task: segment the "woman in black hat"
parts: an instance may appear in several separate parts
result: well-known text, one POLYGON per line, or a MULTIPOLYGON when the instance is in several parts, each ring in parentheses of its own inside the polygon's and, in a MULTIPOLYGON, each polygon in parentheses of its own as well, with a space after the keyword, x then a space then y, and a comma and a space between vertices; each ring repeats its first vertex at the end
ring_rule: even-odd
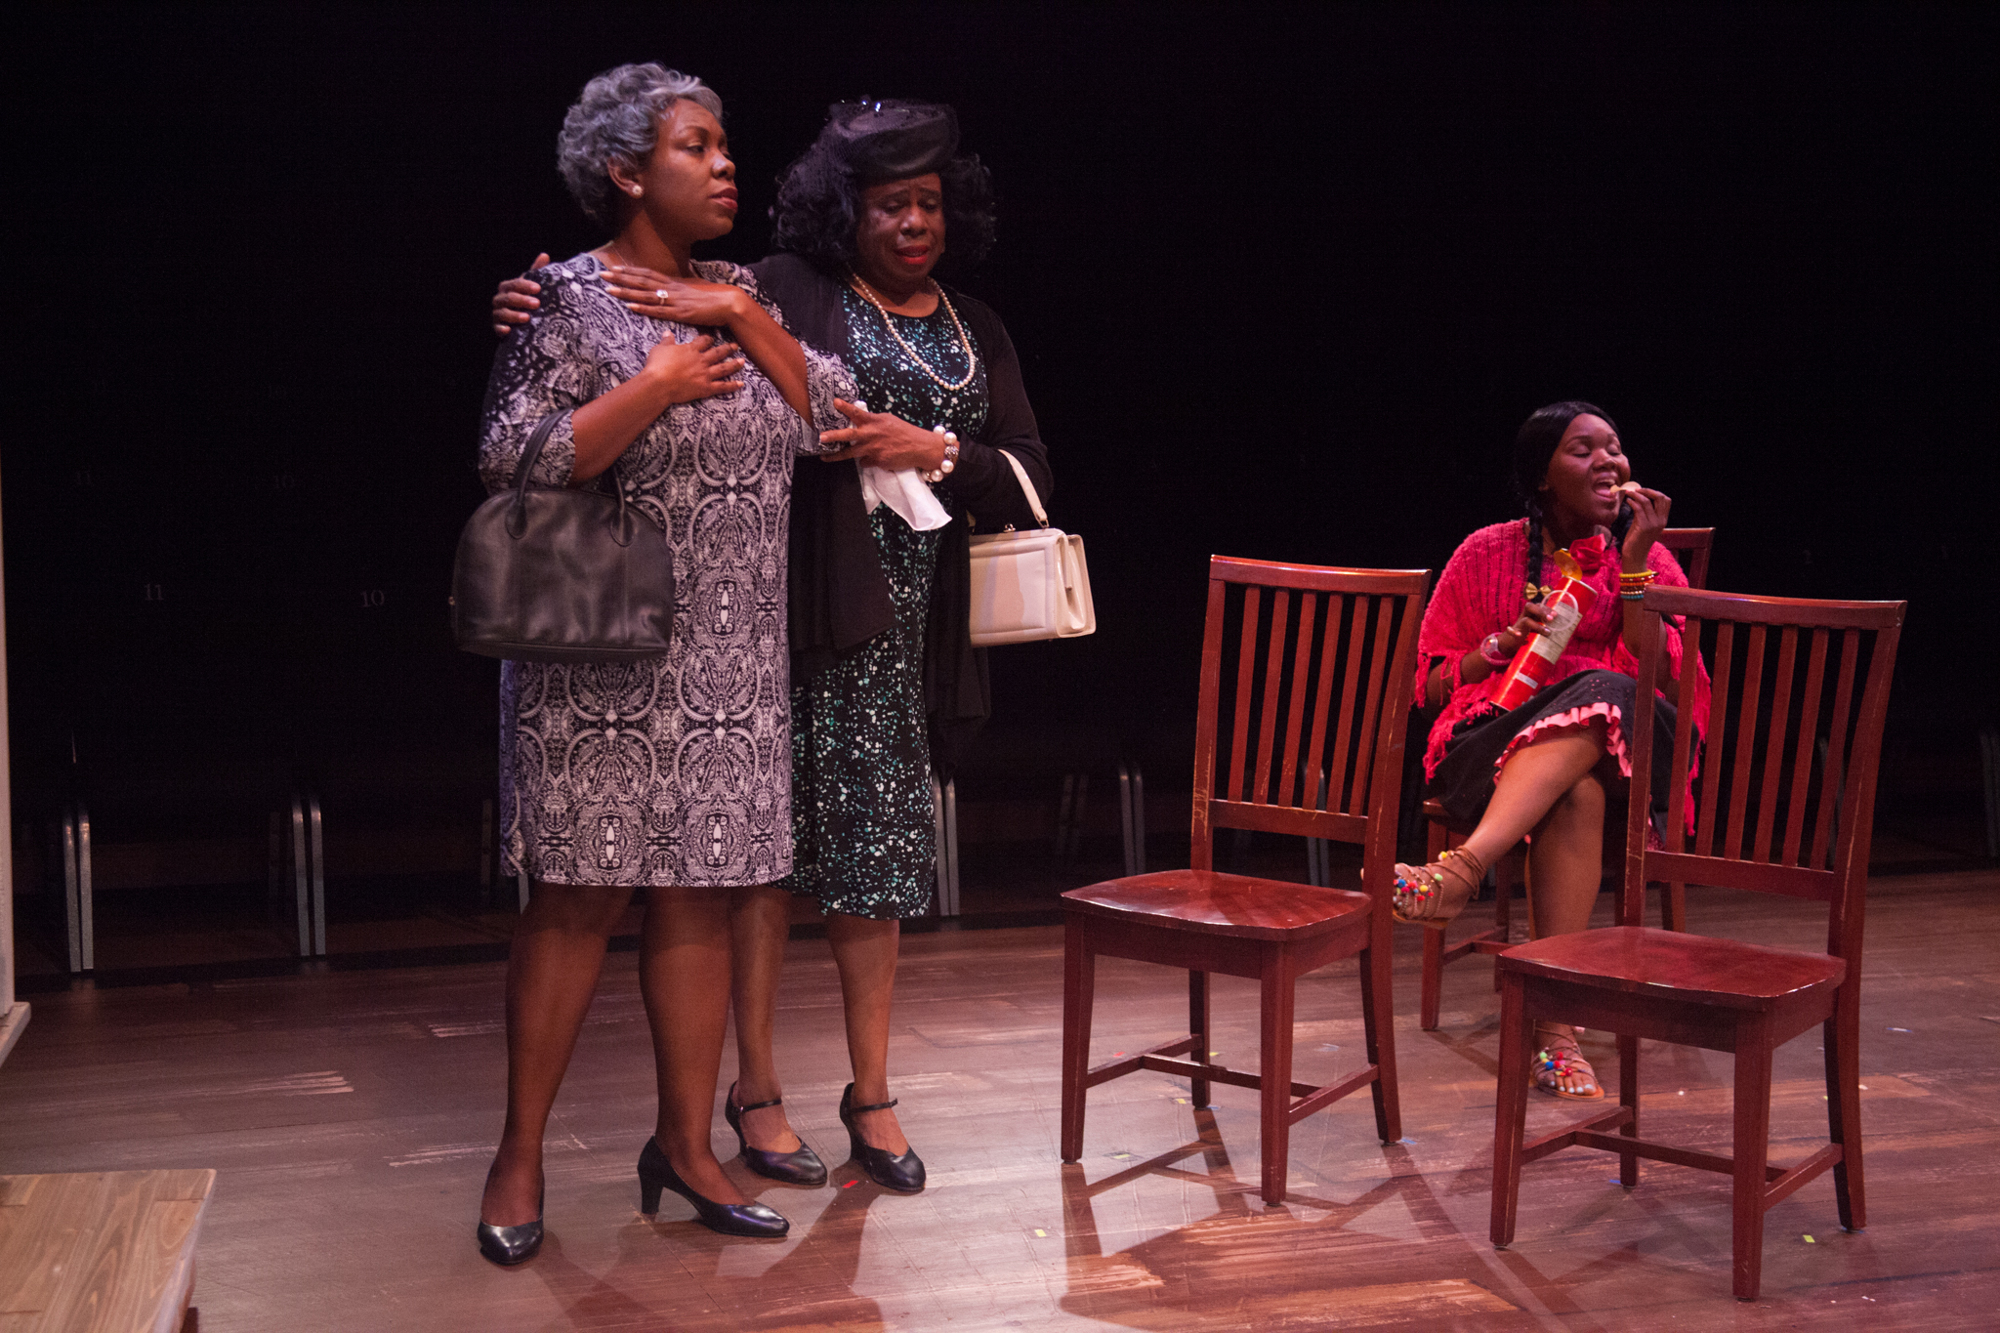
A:
MULTIPOLYGON (((774 215, 779 253, 752 267, 801 341, 840 356, 855 376, 862 401, 836 404, 852 424, 823 436, 858 466, 807 464, 795 469, 790 552, 796 871, 779 885, 736 892, 733 987, 740 1071, 726 1108, 750 1168, 777 1179, 819 1184, 825 1167, 786 1125, 771 1048, 772 1012, 787 923, 785 889, 819 897, 841 978, 854 1079, 840 1105, 854 1158, 874 1181, 900 1191, 921 1189, 925 1170, 895 1119, 885 1065, 900 919, 926 913, 933 884, 932 771, 948 778, 959 751, 991 710, 985 654, 970 645, 969 514, 988 530, 1035 520, 1005 453, 1014 456, 1045 503, 1053 482, 1012 344, 999 318, 984 304, 936 283, 932 271, 976 265, 993 242, 992 177, 976 156, 959 154, 956 114, 941 104, 873 101, 835 105, 818 140, 782 175, 774 215), (929 486, 908 485, 913 468, 929 486)), ((639 313, 669 318, 686 285, 640 269, 610 272, 611 291, 639 313)), ((519 322, 533 306, 533 284, 514 279, 494 299, 496 327, 519 322)))

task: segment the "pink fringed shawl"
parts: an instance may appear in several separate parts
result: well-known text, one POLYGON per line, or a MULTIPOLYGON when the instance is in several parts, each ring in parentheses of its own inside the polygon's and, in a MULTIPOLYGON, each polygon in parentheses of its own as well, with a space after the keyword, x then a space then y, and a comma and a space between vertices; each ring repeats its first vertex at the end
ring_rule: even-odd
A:
MULTIPOLYGON (((1525 601, 1527 545, 1524 519, 1489 526, 1472 533, 1450 558, 1433 592, 1420 630, 1417 697, 1423 698, 1424 680, 1439 658, 1456 659, 1475 650, 1485 637, 1514 623, 1525 601)), ((1638 662, 1622 641, 1622 604, 1618 596, 1619 563, 1612 558, 1587 578, 1600 594, 1589 613, 1583 618, 1550 677, 1558 680, 1590 669, 1607 669, 1636 677, 1638 662)), ((1454 728, 1467 718, 1488 712, 1489 679, 1457 687, 1431 728, 1423 763, 1427 778, 1434 776, 1454 728)), ((1671 552, 1656 543, 1647 560, 1661 586, 1688 586, 1686 577, 1671 552)), ((1697 658, 1696 728, 1705 736, 1709 704, 1709 675, 1697 658)), ((1667 648, 1676 680, 1682 668, 1681 632, 1669 623, 1667 648)), ((1613 749, 1629 777, 1620 718, 1607 717, 1613 749)), ((1559 577, 1552 562, 1544 560, 1544 578, 1552 582, 1559 577)))

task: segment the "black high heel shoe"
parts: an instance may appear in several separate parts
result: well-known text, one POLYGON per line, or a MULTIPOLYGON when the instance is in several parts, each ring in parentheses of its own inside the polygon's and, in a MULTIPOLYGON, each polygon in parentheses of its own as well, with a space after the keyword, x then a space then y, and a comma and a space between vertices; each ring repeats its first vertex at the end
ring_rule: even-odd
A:
POLYGON ((781 1238, 789 1232, 789 1220, 768 1207, 756 1202, 737 1205, 721 1204, 698 1194, 681 1179, 655 1139, 649 1139, 638 1160, 637 1169, 641 1187, 641 1212, 650 1216, 657 1212, 662 1189, 671 1190, 694 1206, 699 1221, 718 1233, 755 1238, 781 1238))
POLYGON ((871 1180, 887 1189, 907 1193, 921 1192, 927 1181, 923 1162, 913 1149, 900 1155, 866 1144, 854 1118, 861 1114, 896 1107, 897 1100, 857 1107, 852 1105, 853 1087, 851 1082, 845 1087, 838 1114, 849 1132, 851 1157, 871 1180))
POLYGON ((782 1182, 812 1187, 825 1186, 828 1176, 827 1168, 813 1150, 801 1140, 801 1148, 791 1152, 775 1152, 749 1147, 742 1125, 742 1114, 748 1111, 782 1105, 782 1098, 739 1107, 735 1099, 736 1084, 732 1082, 725 1103, 725 1119, 738 1138, 741 1156, 752 1172, 782 1182))
POLYGON ((543 1196, 538 1196, 537 1217, 533 1221, 513 1226, 495 1226, 481 1221, 475 1229, 478 1246, 482 1256, 499 1266, 515 1266, 533 1258, 542 1245, 544 1235, 543 1206, 543 1196))

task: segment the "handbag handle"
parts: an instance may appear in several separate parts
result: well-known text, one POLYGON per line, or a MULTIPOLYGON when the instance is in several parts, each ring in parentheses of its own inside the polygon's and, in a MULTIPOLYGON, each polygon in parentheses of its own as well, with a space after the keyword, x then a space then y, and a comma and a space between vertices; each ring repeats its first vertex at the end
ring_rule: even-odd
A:
MULTIPOLYGON (((550 414, 539 422, 528 439, 516 468, 515 500, 509 511, 506 524, 509 535, 518 540, 525 534, 527 523, 527 495, 533 470, 550 435, 568 409, 562 409, 550 414)), ((612 467, 613 485, 618 505, 612 528, 613 539, 621 546, 629 545, 634 535, 634 526, 627 520, 625 488, 619 475, 618 465, 615 461, 612 467)))
POLYGON ((1040 527, 1045 528, 1049 527, 1049 519, 1039 499, 1037 492, 1020 462, 1007 450, 996 450, 1008 463, 1015 474, 1030 508, 1040 527))

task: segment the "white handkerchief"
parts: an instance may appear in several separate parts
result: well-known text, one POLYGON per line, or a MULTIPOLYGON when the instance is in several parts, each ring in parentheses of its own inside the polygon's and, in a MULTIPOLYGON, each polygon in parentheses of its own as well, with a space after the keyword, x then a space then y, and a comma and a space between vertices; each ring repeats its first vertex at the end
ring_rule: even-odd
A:
POLYGON ((893 470, 863 464, 856 460, 860 475, 865 511, 872 512, 877 505, 886 504, 915 531, 927 531, 943 527, 951 521, 951 516, 938 500, 919 472, 913 468, 893 470))

